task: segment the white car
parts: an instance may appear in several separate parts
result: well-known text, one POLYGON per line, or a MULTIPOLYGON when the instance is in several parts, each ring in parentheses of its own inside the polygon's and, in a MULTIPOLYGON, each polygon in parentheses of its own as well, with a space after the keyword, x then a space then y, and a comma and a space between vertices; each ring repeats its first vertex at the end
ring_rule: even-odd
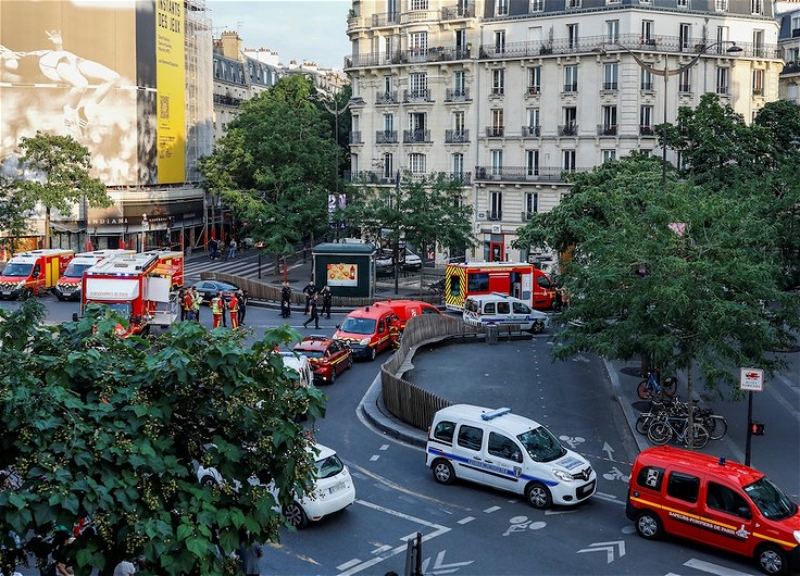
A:
MULTIPOLYGON (((323 517, 346 508, 355 501, 355 488, 349 471, 334 450, 318 443, 308 450, 317 452, 316 461, 315 484, 310 494, 285 506, 282 512, 288 524, 298 529, 302 529, 311 521, 318 521, 323 517)), ((203 486, 220 486, 224 480, 215 468, 208 468, 198 465, 196 472, 198 480, 203 486)), ((271 482, 267 486, 276 499, 279 494, 271 482)), ((262 484, 258 478, 252 476, 248 481, 253 485, 262 484)))

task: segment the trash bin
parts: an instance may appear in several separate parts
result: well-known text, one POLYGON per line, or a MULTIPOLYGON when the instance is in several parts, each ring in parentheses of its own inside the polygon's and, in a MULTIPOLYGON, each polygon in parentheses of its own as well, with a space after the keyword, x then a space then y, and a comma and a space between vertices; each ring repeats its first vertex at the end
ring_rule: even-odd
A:
POLYGON ((487 344, 497 344, 499 336, 499 326, 495 323, 488 323, 485 327, 485 338, 487 344))

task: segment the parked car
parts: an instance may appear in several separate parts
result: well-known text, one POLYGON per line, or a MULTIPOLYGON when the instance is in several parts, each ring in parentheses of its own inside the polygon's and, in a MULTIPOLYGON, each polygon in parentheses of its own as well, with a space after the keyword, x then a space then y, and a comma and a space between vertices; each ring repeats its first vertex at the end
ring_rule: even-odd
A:
POLYGON ((310 335, 294 346, 294 352, 307 357, 311 367, 315 381, 325 381, 333 385, 337 376, 353 365, 352 351, 348 342, 338 340, 322 335, 310 335))
POLYGON ((410 250, 406 248, 405 253, 405 257, 402 266, 404 270, 420 270, 422 267, 422 258, 410 250))
MULTIPOLYGON (((394 252, 390 249, 382 249, 376 255, 376 271, 379 275, 384 274, 386 275, 393 274, 394 252)), ((405 248, 398 251, 398 261, 401 268, 407 271, 418 270, 422 268, 422 260, 419 256, 408 249, 405 248)))
POLYGON ((223 297, 227 300, 229 300, 232 294, 240 289, 239 287, 233 284, 214 280, 201 280, 193 286, 206 302, 210 302, 211 299, 215 297, 221 289, 223 292, 223 297))

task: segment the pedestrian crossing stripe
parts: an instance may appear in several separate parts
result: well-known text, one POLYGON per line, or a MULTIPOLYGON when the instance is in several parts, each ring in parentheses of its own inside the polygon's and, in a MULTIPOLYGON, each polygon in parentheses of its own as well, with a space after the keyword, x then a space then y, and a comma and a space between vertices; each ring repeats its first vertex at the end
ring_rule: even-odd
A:
MULTIPOLYGON (((752 574, 744 572, 731 568, 693 558, 684 563, 684 566, 719 576, 753 576, 752 574)), ((670 572, 664 576, 681 576, 681 575, 670 572)))

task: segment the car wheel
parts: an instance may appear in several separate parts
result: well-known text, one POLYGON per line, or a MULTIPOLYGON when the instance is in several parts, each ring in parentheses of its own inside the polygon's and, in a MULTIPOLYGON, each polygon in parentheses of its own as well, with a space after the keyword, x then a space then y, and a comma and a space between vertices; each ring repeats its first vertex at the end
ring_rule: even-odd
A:
POLYGON ((760 569, 766 574, 773 576, 786 574, 788 571, 788 564, 785 552, 779 547, 768 544, 759 548, 756 554, 760 569))
POLYGON ((354 362, 352 354, 348 357, 347 368, 352 368, 354 362))
POLYGON ((636 520, 636 530, 641 537, 648 540, 655 540, 661 537, 663 530, 662 524, 658 516, 654 513, 650 511, 643 511, 638 516, 636 520))
POLYGON ((526 488, 525 493, 526 499, 531 506, 537 509, 547 509, 552 503, 552 497, 547 487, 538 482, 533 482, 526 488))
POLYGON ((329 384, 333 385, 336 379, 336 370, 335 366, 331 367, 331 371, 329 380, 329 384))
POLYGON ((368 358, 370 362, 374 361, 376 359, 377 353, 377 349, 374 347, 370 347, 369 351, 370 350, 368 358))
POLYGON ((212 488, 217 487, 217 483, 214 477, 210 475, 206 475, 201 478, 200 483, 202 486, 212 488))
POLYGON ((433 462, 432 471, 435 479, 438 483, 448 485, 453 483, 455 479, 455 473, 453 467, 447 460, 440 459, 433 462))
POLYGON ((290 504, 285 506, 283 512, 286 519, 289 525, 298 529, 304 528, 308 523, 308 519, 302 507, 297 502, 293 502, 290 504))

